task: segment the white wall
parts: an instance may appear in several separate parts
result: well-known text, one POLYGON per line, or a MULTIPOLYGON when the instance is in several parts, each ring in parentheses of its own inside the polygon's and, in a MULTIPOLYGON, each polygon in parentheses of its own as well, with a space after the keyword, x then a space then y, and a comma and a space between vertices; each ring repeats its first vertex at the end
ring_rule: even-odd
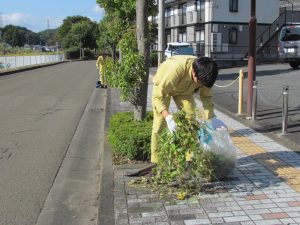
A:
MULTIPOLYGON (((239 0, 238 5, 238 12, 229 12, 229 0, 210 0, 210 3, 206 2, 205 6, 206 10, 206 21, 211 21, 234 22, 238 23, 239 22, 249 22, 250 16, 251 0, 239 0), (212 13, 210 16, 210 11, 212 13)), ((256 0, 256 15, 258 23, 272 23, 279 15, 279 0, 256 0)))

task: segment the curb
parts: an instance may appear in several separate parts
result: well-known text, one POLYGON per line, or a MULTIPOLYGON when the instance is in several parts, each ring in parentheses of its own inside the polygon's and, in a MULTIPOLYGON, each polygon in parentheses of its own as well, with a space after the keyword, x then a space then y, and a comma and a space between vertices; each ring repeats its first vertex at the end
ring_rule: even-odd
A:
POLYGON ((100 183, 99 204, 97 221, 96 225, 109 225, 107 224, 113 225, 115 224, 114 213, 114 191, 113 193, 114 185, 114 171, 112 159, 112 150, 108 142, 107 137, 107 129, 109 125, 109 119, 111 115, 110 103, 111 95, 111 89, 109 88, 103 90, 107 90, 106 102, 105 113, 105 125, 104 140, 103 147, 101 153, 101 170, 100 183))
POLYGON ((50 190, 36 224, 39 225, 83 225, 94 225, 98 218, 100 182, 102 174, 102 163, 104 159, 101 159, 104 151, 104 137, 106 111, 107 93, 105 89, 100 90, 95 88, 87 102, 86 106, 83 112, 67 151, 50 190))

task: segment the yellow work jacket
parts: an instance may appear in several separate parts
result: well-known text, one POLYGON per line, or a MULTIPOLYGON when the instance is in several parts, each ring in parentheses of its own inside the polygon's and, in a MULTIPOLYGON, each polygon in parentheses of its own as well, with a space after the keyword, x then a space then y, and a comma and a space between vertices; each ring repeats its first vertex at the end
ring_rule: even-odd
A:
POLYGON ((211 88, 206 87, 203 85, 194 82, 192 78, 192 64, 196 57, 192 56, 173 56, 165 61, 159 68, 156 74, 153 79, 154 88, 153 93, 152 100, 153 105, 160 113, 164 110, 168 110, 165 100, 167 96, 193 96, 196 90, 200 89, 200 98, 202 102, 206 119, 209 119, 215 116, 214 111, 214 105, 212 99, 213 94, 211 88))
POLYGON ((101 74, 103 71, 103 66, 105 62, 105 59, 101 56, 99 56, 96 62, 96 63, 97 70, 98 68, 101 74))

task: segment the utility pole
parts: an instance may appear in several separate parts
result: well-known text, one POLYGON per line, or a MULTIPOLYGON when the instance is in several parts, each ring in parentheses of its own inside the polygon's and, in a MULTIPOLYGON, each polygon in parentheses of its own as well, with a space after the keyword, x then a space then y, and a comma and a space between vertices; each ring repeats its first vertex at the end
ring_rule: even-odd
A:
POLYGON ((159 7, 158 5, 159 10, 158 17, 158 66, 163 62, 164 58, 164 54, 165 34, 165 21, 164 10, 164 0, 160 0, 158 1, 159 7))
POLYGON ((249 24, 249 39, 248 60, 248 86, 247 107, 247 118, 251 117, 252 112, 253 88, 253 81, 255 81, 256 65, 256 27, 257 23, 256 14, 256 0, 251 0, 251 16, 249 24))
MULTIPOLYGON (((0 12, 0 28, 2 28, 2 12, 0 12)), ((0 29, 0 44, 2 41, 2 32, 0 29)))

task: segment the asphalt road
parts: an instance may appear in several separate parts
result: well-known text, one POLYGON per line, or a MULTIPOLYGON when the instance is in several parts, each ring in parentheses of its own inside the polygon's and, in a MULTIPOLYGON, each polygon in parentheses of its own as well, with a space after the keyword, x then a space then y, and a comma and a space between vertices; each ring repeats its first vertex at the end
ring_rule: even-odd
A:
POLYGON ((68 63, 12 74, 0 77, 0 191, 0 224, 11 225, 31 225, 35 223, 62 162, 79 121, 92 92, 98 75, 95 66, 95 61, 86 61, 68 63))
MULTIPOLYGON (((257 115, 255 121, 247 121, 245 115, 238 117, 240 121, 268 135, 271 135, 290 147, 295 150, 300 151, 300 78, 300 69, 295 70, 290 68, 289 64, 272 64, 268 65, 258 65, 257 67, 256 80, 258 81, 257 108, 257 115), (288 131, 287 135, 282 136, 282 109, 283 101, 282 94, 284 86, 289 86, 289 104, 288 131)), ((228 87, 214 87, 214 100, 219 109, 223 109, 235 116, 238 109, 238 81, 229 86, 237 77, 240 69, 244 69, 246 77, 244 80, 244 97, 243 110, 246 114, 247 108, 247 87, 248 83, 247 74, 247 67, 242 68, 222 69, 216 83, 219 86, 225 86, 229 85, 228 87)))

